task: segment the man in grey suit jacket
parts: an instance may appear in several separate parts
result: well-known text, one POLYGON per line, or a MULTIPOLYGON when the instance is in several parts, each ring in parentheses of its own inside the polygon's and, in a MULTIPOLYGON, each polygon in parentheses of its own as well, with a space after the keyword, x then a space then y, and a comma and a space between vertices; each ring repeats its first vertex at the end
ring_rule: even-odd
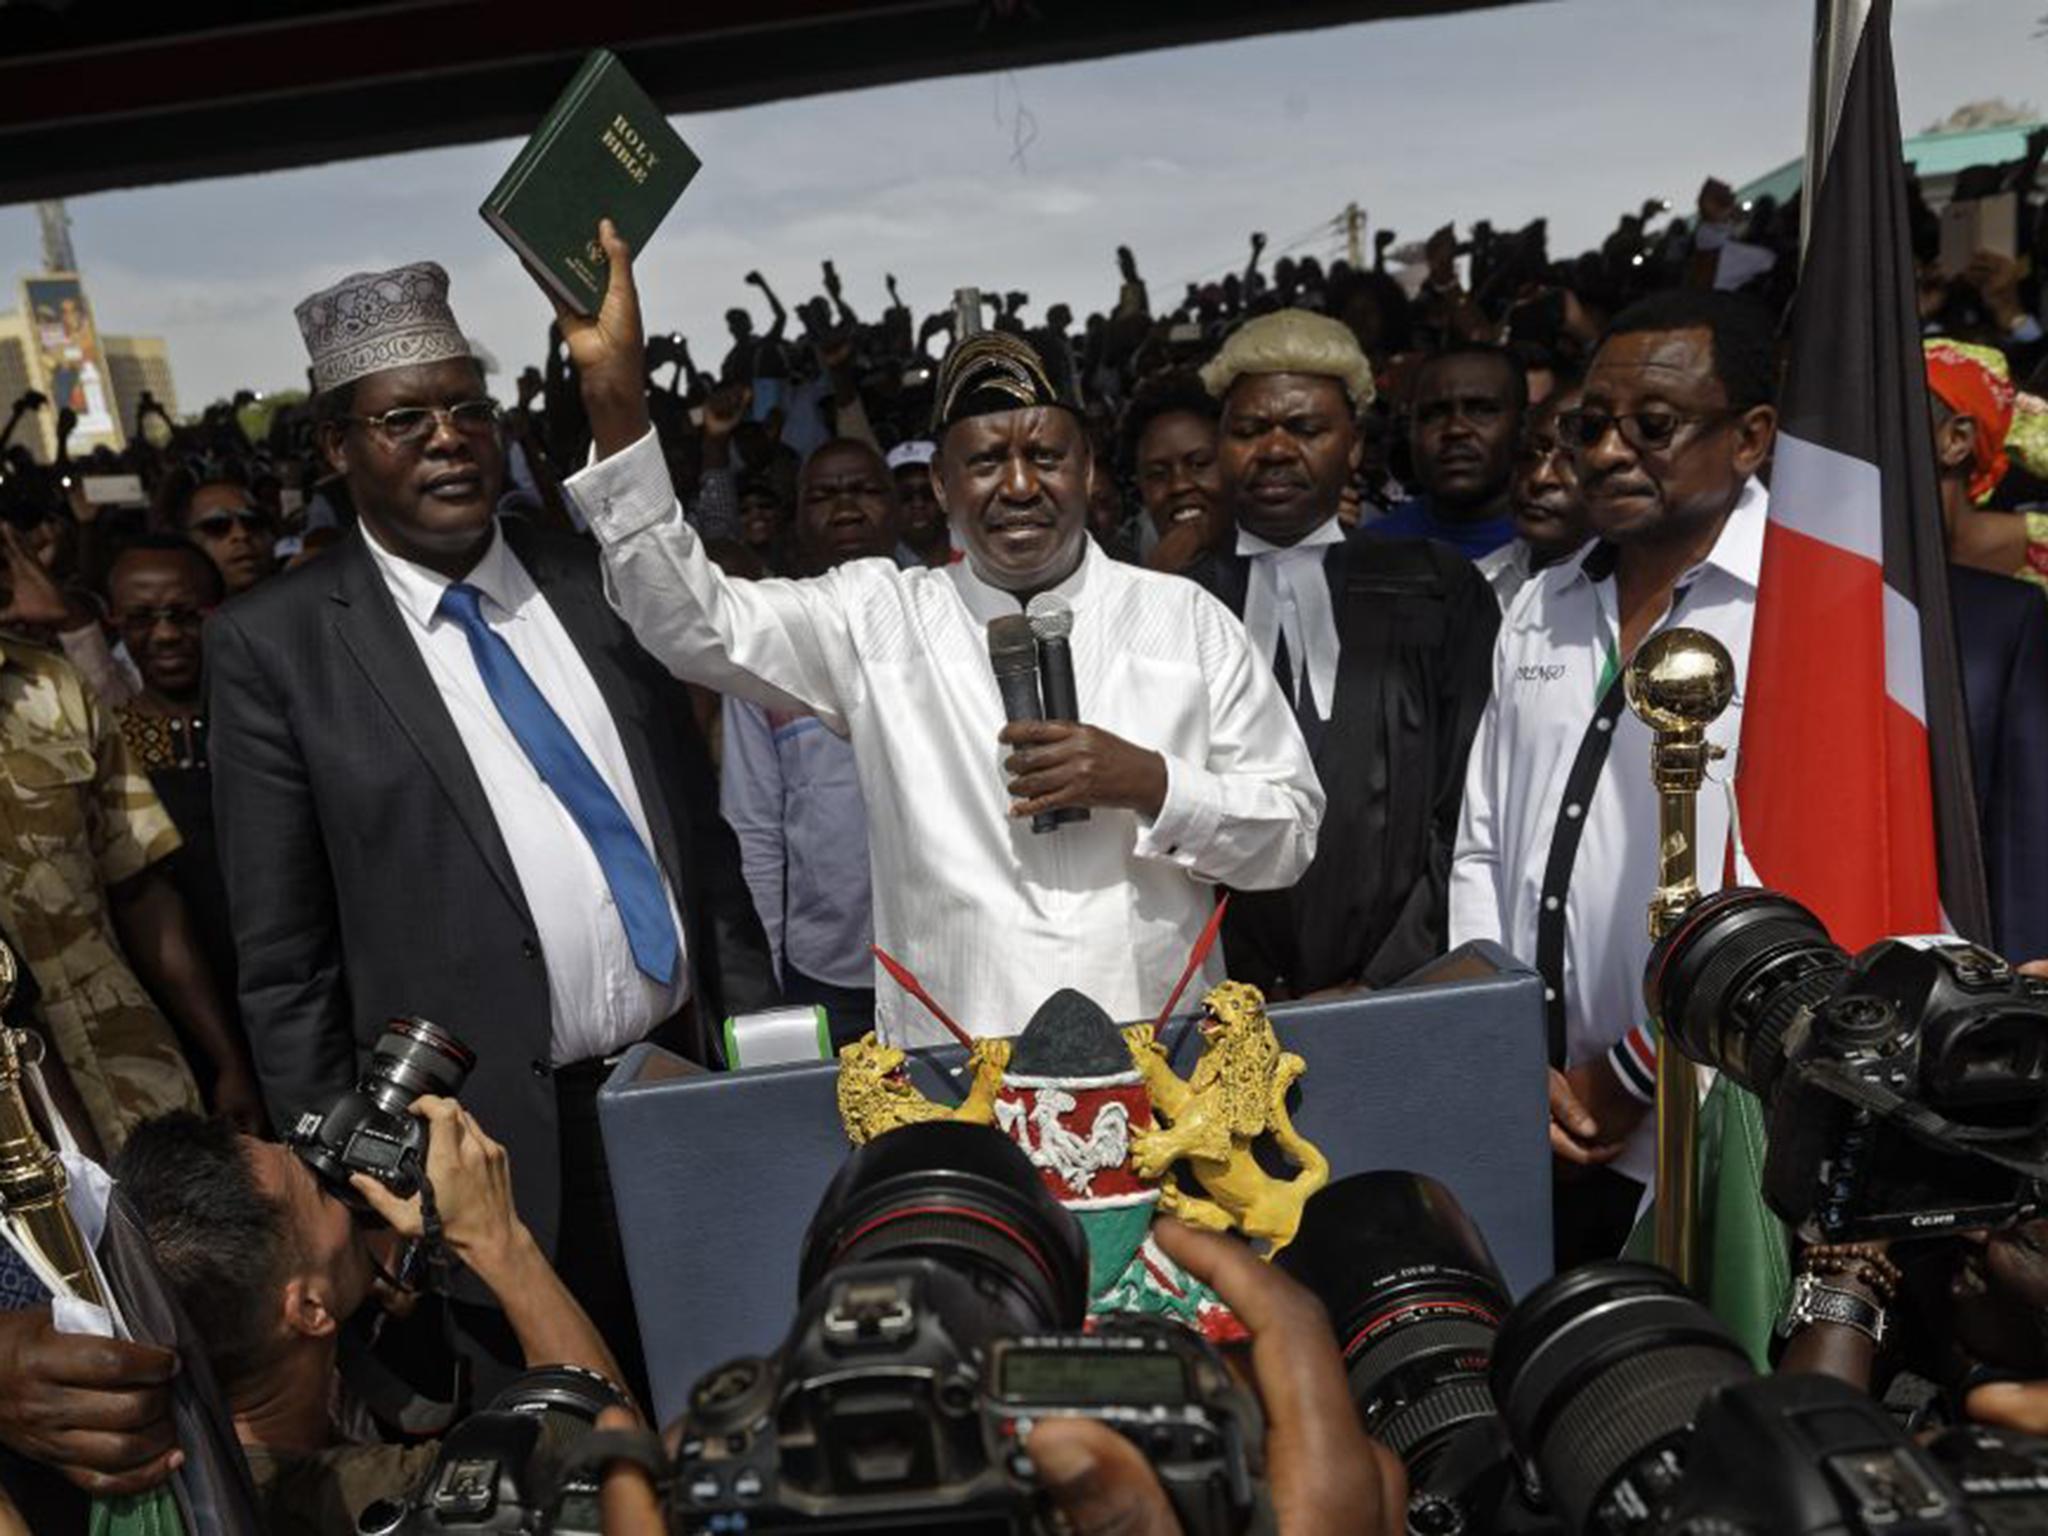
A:
MULTIPOLYGON (((333 551, 221 610, 207 636, 216 817, 238 951, 240 1001, 267 1101, 280 1127, 346 1089, 387 1018, 417 1013, 455 1032, 478 1054, 462 1100, 508 1147, 519 1210, 631 1371, 639 1354, 593 1099, 612 1058, 647 1037, 704 1061, 718 1020, 775 1000, 773 973, 685 690, 639 648, 603 598, 595 550, 576 537, 493 516, 506 473, 495 408, 446 303, 446 274, 423 264, 350 278, 299 307, 315 370, 318 431, 326 458, 345 477, 360 523, 333 551)), ((517 1357, 490 1317, 456 1309, 464 1332, 486 1352, 517 1357)))

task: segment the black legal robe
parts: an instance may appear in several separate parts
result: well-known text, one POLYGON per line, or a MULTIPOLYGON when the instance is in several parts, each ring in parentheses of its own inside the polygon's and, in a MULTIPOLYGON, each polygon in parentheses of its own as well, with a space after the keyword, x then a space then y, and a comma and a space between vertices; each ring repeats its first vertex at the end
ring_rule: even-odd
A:
MULTIPOLYGON (((1446 545, 1428 541, 1352 538, 1326 549, 1322 570, 1331 587, 1342 652, 1329 720, 1315 722, 1306 689, 1299 710, 1328 802, 1315 859, 1300 881, 1286 892, 1234 892, 1222 936, 1229 973, 1279 998, 1350 984, 1389 985, 1445 950, 1448 882, 1469 747, 1490 693, 1499 608, 1488 584, 1469 561, 1446 545)), ((1212 557, 1192 574, 1242 617, 1251 561, 1234 554, 1212 557)))

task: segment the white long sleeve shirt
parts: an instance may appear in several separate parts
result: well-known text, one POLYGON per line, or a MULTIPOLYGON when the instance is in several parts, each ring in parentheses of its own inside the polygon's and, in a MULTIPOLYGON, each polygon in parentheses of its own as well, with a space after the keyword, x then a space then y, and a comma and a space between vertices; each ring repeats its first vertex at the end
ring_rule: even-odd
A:
MULTIPOLYGON (((1535 965, 1539 924, 1548 900, 1560 900, 1566 919, 1563 977, 1567 1066, 1608 1054, 1626 1088, 1647 1099, 1654 1080, 1654 1036, 1646 1029, 1642 979, 1651 948, 1646 911, 1658 882, 1659 799, 1649 775, 1651 732, 1625 707, 1612 726, 1614 739, 1590 796, 1582 802, 1567 796, 1567 781, 1600 699, 1621 663, 1615 585, 1593 544, 1569 560, 1536 573, 1507 610, 1496 647, 1493 694, 1472 745, 1449 892, 1450 943, 1486 938, 1535 965), (1542 888, 1552 842, 1561 817, 1585 823, 1568 886, 1561 896, 1542 888)), ((1727 793, 1735 767, 1768 496, 1760 482, 1750 481, 1709 554, 1677 583, 1673 607, 1656 628, 1695 627, 1717 637, 1732 655, 1737 681, 1734 700, 1706 734, 1726 751, 1697 800, 1698 883, 1705 894, 1720 889, 1730 823, 1727 793)), ((1647 1117, 1614 1167, 1644 1181, 1654 1171, 1654 1122, 1647 1117)))
MULTIPOLYGON (((853 561, 812 580, 731 581, 711 563, 683 517, 653 435, 580 473, 564 486, 600 537, 610 598, 642 643, 678 676, 776 708, 810 712, 851 741, 868 812, 876 942, 909 967, 953 1018, 974 1034, 1014 1034, 1054 989, 1076 987, 1121 1020, 1149 1017, 1163 1005, 1212 908, 1214 882, 1255 890, 1288 886, 1310 863, 1325 801, 1304 743, 1268 668, 1253 656, 1237 619, 1194 582, 1113 563, 1089 545, 1076 572, 1057 588, 1076 613, 1072 643, 1081 718, 1165 759, 1168 790, 1157 818, 1108 809, 1042 836, 1012 816, 999 733, 1006 721, 986 650, 987 621, 1020 611, 1016 597, 976 578, 969 563, 904 570, 883 559, 853 561)), ((934 1044, 949 1037, 885 976, 878 976, 877 1029, 891 1043, 934 1044)), ((1225 975, 1220 955, 1211 954, 1206 979, 1225 975)))

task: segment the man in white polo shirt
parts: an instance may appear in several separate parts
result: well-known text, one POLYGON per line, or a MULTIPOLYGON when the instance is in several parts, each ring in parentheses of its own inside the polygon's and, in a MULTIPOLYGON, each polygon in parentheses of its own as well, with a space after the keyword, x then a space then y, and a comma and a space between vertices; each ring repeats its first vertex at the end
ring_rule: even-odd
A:
MULTIPOLYGON (((1640 301, 1617 317, 1589 370, 1581 404, 1560 419, 1560 436, 1572 447, 1594 543, 1576 557, 1537 573, 1508 609, 1495 654, 1494 693, 1472 748, 1451 883, 1451 943, 1492 938, 1543 973, 1551 1060, 1551 1138, 1557 1164, 1554 1221, 1559 1269, 1619 1250, 1653 1169, 1654 1036, 1645 1024, 1641 982, 1650 947, 1645 913, 1658 875, 1658 801, 1649 776, 1650 733, 1623 703, 1620 675, 1642 640, 1668 626, 1701 628, 1724 643, 1737 666, 1737 698, 1708 734, 1729 753, 1716 778, 1732 776, 1768 498, 1755 474, 1767 459, 1775 431, 1770 321, 1746 300, 1713 291, 1675 290, 1640 301)), ((1719 888, 1729 823, 1725 792, 1711 787, 1699 803, 1700 885, 1719 888)))

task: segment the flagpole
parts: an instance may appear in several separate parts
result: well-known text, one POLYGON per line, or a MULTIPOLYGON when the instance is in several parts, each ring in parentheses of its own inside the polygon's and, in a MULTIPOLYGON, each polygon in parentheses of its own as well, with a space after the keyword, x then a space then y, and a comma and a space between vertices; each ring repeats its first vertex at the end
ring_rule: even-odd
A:
POLYGON ((1809 117, 1801 201, 1801 253, 1809 243, 1819 184, 1834 140, 1857 46, 1871 11, 1873 0, 1815 0, 1815 30, 1809 100, 1809 117))

